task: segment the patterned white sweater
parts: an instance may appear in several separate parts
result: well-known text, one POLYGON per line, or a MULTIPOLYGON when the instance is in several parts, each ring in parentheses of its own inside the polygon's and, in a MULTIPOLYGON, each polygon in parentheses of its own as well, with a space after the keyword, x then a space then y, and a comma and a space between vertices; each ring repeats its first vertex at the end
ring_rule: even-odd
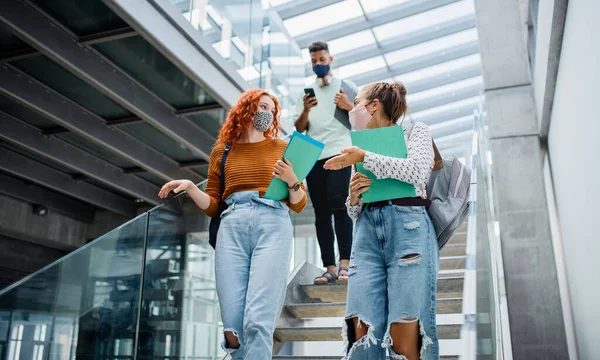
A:
MULTIPOLYGON (((416 197, 427 198, 426 189, 426 185, 431 173, 434 162, 434 153, 432 145, 432 138, 428 127, 423 123, 417 123, 413 126, 409 139, 406 139, 408 155, 406 159, 402 158, 397 158, 366 152, 364 159, 364 168, 374 174, 378 179, 391 178, 415 185, 416 197)), ((355 222, 361 214, 363 204, 361 198, 357 205, 351 206, 349 197, 346 204, 349 215, 355 222)), ((402 126, 406 135, 408 130, 406 126, 402 126)))

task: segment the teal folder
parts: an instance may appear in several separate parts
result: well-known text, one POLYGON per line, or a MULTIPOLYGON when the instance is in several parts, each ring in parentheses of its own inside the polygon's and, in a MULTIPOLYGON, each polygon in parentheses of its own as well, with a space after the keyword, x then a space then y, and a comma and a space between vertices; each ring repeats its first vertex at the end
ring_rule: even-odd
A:
MULTIPOLYGON (((307 136, 295 131, 292 136, 287 146, 283 156, 292 164, 295 173, 300 183, 304 180, 314 166, 321 154, 324 148, 324 144, 313 139, 307 136)), ((280 201, 288 198, 288 188, 285 182, 277 178, 273 178, 269 185, 265 194, 264 198, 280 201)))
MULTIPOLYGON (((365 150, 376 154, 398 158, 407 158, 407 148, 404 136, 403 128, 399 126, 388 127, 350 132, 353 145, 365 150)), ((363 202, 367 203, 398 198, 416 197, 414 185, 388 178, 386 179, 377 179, 374 174, 364 168, 363 163, 358 163, 356 166, 357 171, 362 174, 367 175, 372 181, 370 189, 362 194, 363 202)))

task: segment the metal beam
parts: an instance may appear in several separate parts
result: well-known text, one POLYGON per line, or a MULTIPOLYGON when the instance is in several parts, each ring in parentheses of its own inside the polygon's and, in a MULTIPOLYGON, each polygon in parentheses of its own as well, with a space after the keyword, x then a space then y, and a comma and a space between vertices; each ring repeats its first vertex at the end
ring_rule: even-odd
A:
MULTIPOLYGON (((194 107, 178 110, 175 112, 179 115, 193 115, 200 114, 223 108, 220 104, 207 104, 194 107)), ((108 120, 105 122, 107 126, 119 126, 140 123, 144 123, 144 120, 134 116, 135 117, 130 117, 108 120)), ((51 135, 69 132, 68 129, 60 126, 56 127, 50 128, 43 130, 43 135, 51 135)))
POLYGON ((73 179, 68 175, 59 171, 25 157, 4 148, 0 148, 0 169, 15 176, 26 179, 37 184, 76 198, 104 209, 129 217, 135 216, 136 212, 136 206, 133 202, 118 196, 108 191, 99 188, 83 181, 78 181, 73 179))
POLYGON ((0 21, 24 41, 55 61, 80 78, 155 127, 174 140, 184 145, 191 151, 208 160, 215 140, 214 138, 185 118, 178 116, 172 108, 166 104, 158 97, 145 88, 119 68, 90 48, 83 47, 66 31, 54 23, 53 19, 48 18, 36 11, 34 7, 26 3, 11 1, 9 2, 0 2, 0 21))
POLYGON ((475 41, 446 49, 440 50, 435 52, 407 60, 392 64, 389 69, 384 67, 361 74, 350 77, 350 80, 360 85, 387 78, 398 76, 426 68, 446 62, 456 60, 460 58, 478 53, 478 43, 475 41))
MULTIPOLYGON (((433 40, 462 31, 474 28, 476 24, 476 20, 475 15, 467 15, 457 19, 452 20, 441 24, 412 32, 380 42, 380 47, 374 44, 337 54, 334 54, 334 66, 338 68, 347 65, 374 57, 382 55, 425 42, 433 40)), ((306 76, 312 75, 312 66, 308 63, 305 67, 305 72, 306 76)), ((445 49, 441 49, 435 54, 443 54, 445 49)), ((473 42, 478 50, 477 40, 473 42)))
POLYGON ((202 181, 201 177, 193 172, 180 169, 177 162, 161 154, 152 148, 133 137, 113 127, 107 126, 102 118, 90 113, 62 95, 47 87, 31 77, 4 63, 0 68, 0 93, 5 95, 47 117, 62 126, 120 155, 141 167, 157 175, 166 180, 171 180, 177 178, 188 178, 195 182, 202 181))
POLYGON ((356 17, 327 27, 318 29, 296 37, 295 38, 300 48, 306 48, 313 42, 318 40, 323 41, 327 41, 391 22, 405 18, 459 1, 460 0, 411 0, 411 1, 379 10, 369 15, 368 21, 364 16, 356 17))
MULTIPOLYGON (((121 39, 138 35, 132 28, 127 26, 127 27, 110 30, 79 37, 78 40, 81 44, 90 45, 96 44, 109 41, 121 39)), ((0 54, 0 62, 9 62, 32 57, 39 56, 40 52, 33 48, 26 48, 24 49, 16 50, 0 54)))
POLYGON ((88 153, 73 146, 55 137, 44 136, 35 128, 5 113, 0 110, 0 138, 18 145, 71 169, 103 183, 133 197, 141 199, 156 206, 161 202, 157 195, 159 188, 151 183, 133 175, 127 175, 118 167, 101 160, 88 153))
POLYGON ((413 113, 458 101, 479 95, 483 92, 483 84, 477 84, 465 88, 456 90, 425 98, 421 100, 411 102, 409 98, 408 104, 409 110, 413 113))
POLYGON ((57 212, 74 219, 88 223, 94 222, 95 207, 81 201, 45 189, 41 187, 18 179, 4 174, 0 173, 0 193, 32 204, 38 204, 46 206, 49 209, 57 212))
POLYGON ((127 26, 121 28, 104 31, 80 37, 78 39, 80 43, 87 45, 91 45, 105 42, 110 41, 122 39, 130 37, 137 36, 137 32, 132 28, 127 26))
MULTIPOLYGON (((195 29, 181 14, 177 7, 166 0, 152 0, 139 2, 127 0, 102 0, 107 6, 123 19, 151 44, 189 77, 226 108, 232 107, 237 101, 241 93, 249 88, 249 84, 239 75, 235 67, 224 59, 213 47, 202 34, 195 29)), ((207 146, 212 149, 213 142, 207 146)))
POLYGON ((321 0, 317 1, 311 0, 296 0, 277 6, 274 8, 282 19, 284 20, 298 16, 321 8, 341 2, 342 0, 321 0))

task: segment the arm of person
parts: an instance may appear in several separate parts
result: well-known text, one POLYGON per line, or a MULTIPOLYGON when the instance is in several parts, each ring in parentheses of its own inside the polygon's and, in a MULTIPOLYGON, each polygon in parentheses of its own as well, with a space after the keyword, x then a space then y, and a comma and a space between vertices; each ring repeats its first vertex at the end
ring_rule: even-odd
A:
POLYGON ((363 164, 365 169, 373 173, 378 179, 391 178, 418 186, 426 181, 426 177, 433 164, 434 154, 432 143, 432 138, 428 127, 422 123, 418 123, 413 126, 410 138, 407 145, 408 151, 407 159, 397 158, 375 154, 371 152, 365 152, 363 164))
MULTIPOLYGON (((293 170, 291 163, 286 159, 283 160, 279 160, 275 165, 273 176, 285 182, 289 188, 293 187, 298 183, 298 179, 293 170)), ((298 214, 306 207, 307 202, 306 189, 304 184, 300 184, 300 188, 296 191, 290 188, 288 199, 290 209, 298 214)))
POLYGON ((350 218, 354 221, 356 221, 362 212, 363 207, 363 203, 361 195, 365 192, 370 188, 371 183, 370 179, 366 176, 355 171, 353 166, 351 180, 349 185, 350 189, 350 194, 346 202, 347 212, 350 218))

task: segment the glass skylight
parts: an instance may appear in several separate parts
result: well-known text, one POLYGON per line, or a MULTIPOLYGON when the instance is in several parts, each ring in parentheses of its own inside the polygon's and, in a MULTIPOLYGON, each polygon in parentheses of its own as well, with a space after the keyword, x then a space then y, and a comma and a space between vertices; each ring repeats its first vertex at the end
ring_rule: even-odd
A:
POLYGON ((373 44, 377 41, 370 30, 365 30, 353 34, 335 39, 328 42, 328 45, 331 53, 334 57, 339 54, 343 52, 359 48, 359 47, 368 45, 373 44))
POLYGON ((371 13, 383 9, 396 5, 398 5, 407 2, 411 0, 360 0, 364 10, 367 13, 371 13))
POLYGON ((465 15, 474 13, 474 6, 472 0, 463 0, 458 2, 396 21, 373 28, 376 36, 379 41, 420 30, 444 22, 461 17, 465 15))
POLYGON ((428 109, 411 114, 411 119, 416 122, 428 117, 438 115, 444 113, 449 113, 453 111, 457 110, 465 106, 473 106, 474 110, 481 99, 477 96, 469 98, 465 99, 451 103, 428 109))
POLYGON ((346 78, 363 73, 365 73, 377 69, 382 68, 386 66, 383 56, 378 56, 376 57, 370 58, 362 61, 356 62, 352 64, 346 65, 339 68, 333 70, 335 75, 342 78, 346 78))
POLYGON ((470 42, 477 41, 477 30, 474 28, 436 39, 388 53, 384 55, 389 64, 393 64, 440 51, 456 46, 462 45, 470 42))
POLYGON ((296 36, 300 35, 354 18, 364 16, 364 14, 357 0, 347 0, 325 7, 285 20, 284 21, 284 25, 292 36, 296 36))
POLYGON ((483 87, 483 80, 482 76, 479 76, 468 79, 456 82, 442 86, 408 95, 407 100, 409 103, 422 100, 443 94, 451 95, 454 91, 460 90, 471 87, 483 87))
POLYGON ((409 83, 428 78, 444 75, 452 71, 473 65, 479 64, 480 60, 479 54, 474 54, 454 60, 446 62, 422 69, 407 73, 395 76, 395 79, 404 83, 409 83))

